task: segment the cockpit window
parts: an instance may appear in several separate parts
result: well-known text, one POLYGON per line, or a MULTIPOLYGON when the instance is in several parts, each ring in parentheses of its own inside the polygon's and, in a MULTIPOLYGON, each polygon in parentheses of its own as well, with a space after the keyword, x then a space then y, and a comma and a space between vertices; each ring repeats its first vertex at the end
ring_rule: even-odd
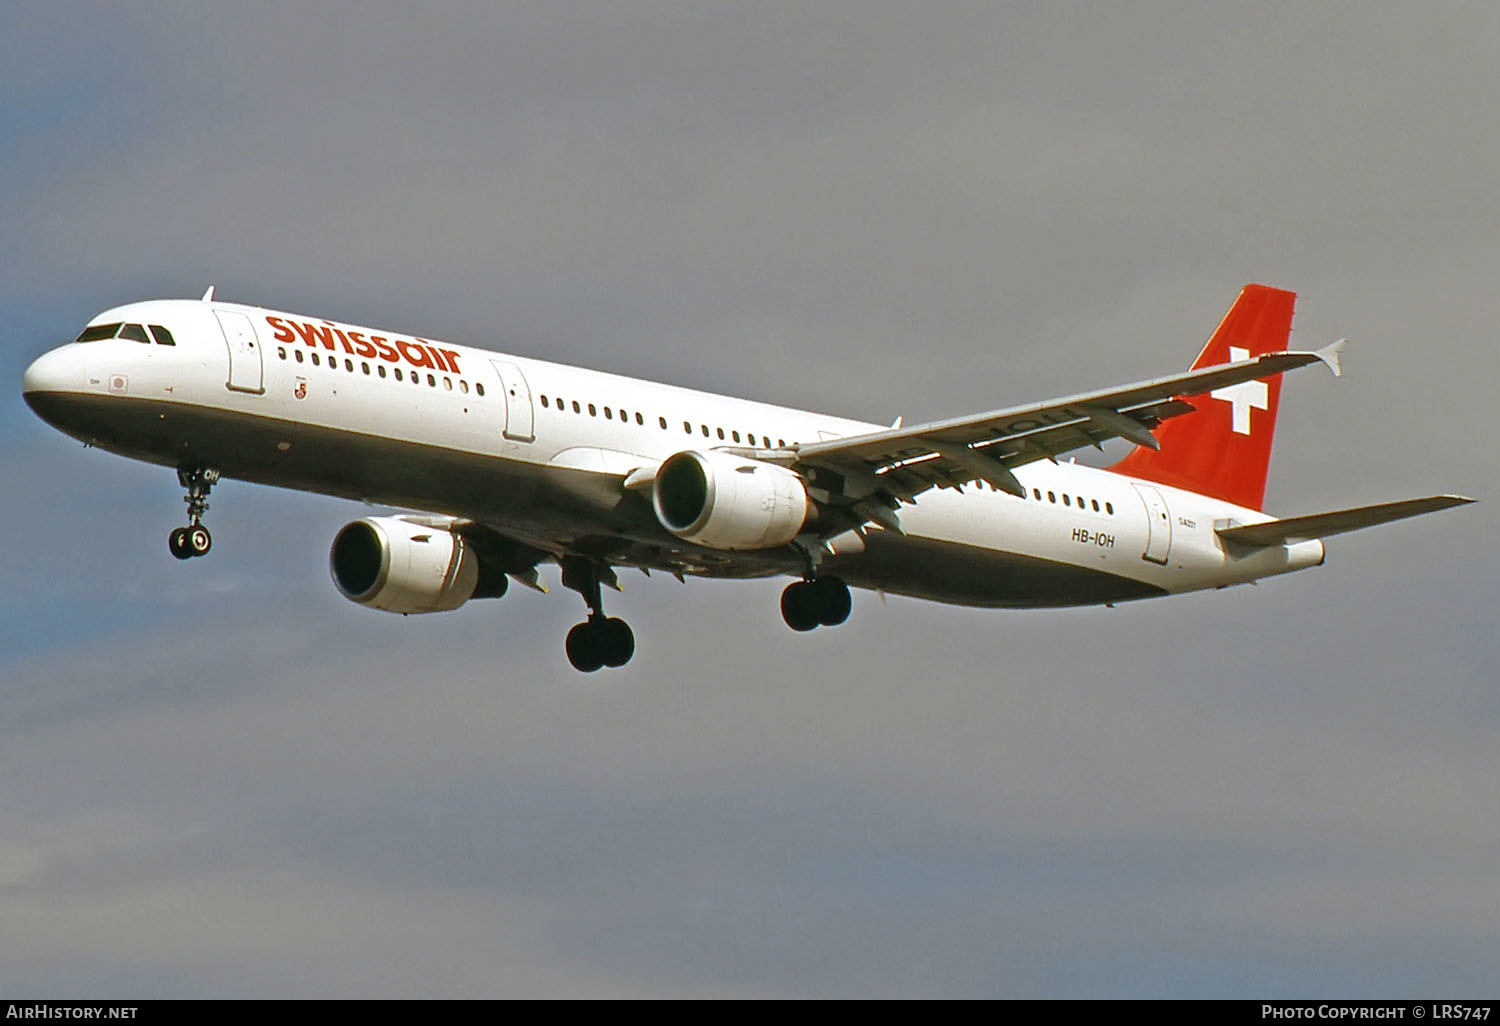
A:
POLYGON ((77 337, 76 341, 82 343, 110 339, 114 338, 119 332, 123 325, 119 323, 89 326, 77 337))
POLYGON ((145 325, 117 322, 87 327, 74 341, 81 343, 92 342, 116 338, 126 339, 149 345, 153 337, 158 345, 175 346, 175 340, 167 328, 160 325, 150 325, 150 336, 145 325))

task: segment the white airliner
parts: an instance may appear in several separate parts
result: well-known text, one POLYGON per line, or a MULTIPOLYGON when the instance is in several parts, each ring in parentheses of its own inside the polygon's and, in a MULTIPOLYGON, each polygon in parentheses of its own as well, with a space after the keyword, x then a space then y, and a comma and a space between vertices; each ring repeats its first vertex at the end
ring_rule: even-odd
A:
POLYGON ((149 301, 111 309, 95 317, 75 340, 38 358, 24 373, 24 399, 43 420, 89 445, 175 469, 187 493, 188 523, 170 533, 170 551, 182 560, 209 552, 206 497, 221 475, 423 512, 356 520, 337 533, 329 557, 334 584, 353 602, 401 614, 455 609, 470 599, 500 597, 511 579, 539 589, 537 566, 555 561, 565 586, 582 594, 590 615, 567 635, 567 658, 582 672, 627 663, 636 647, 630 627, 602 612, 601 585, 615 587, 618 567, 710 577, 792 576, 780 609, 794 631, 837 625, 849 616, 851 586, 969 606, 1026 607, 1108 603, 1248 582, 1322 563, 1323 537, 1472 501, 1448 494, 1280 520, 1260 512, 1283 372, 1319 361, 1338 374, 1341 341, 1317 352, 1287 352, 1294 294, 1249 284, 1187 372, 1055 400, 920 425, 886 427, 214 299, 149 301), (1058 462, 1056 457, 1116 437, 1138 446, 1108 470, 1058 462))

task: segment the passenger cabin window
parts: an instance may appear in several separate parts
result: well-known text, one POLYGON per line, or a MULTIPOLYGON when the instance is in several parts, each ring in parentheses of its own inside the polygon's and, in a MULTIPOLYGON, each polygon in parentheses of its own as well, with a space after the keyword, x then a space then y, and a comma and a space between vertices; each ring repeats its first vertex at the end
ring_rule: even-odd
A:
POLYGON ((481 398, 485 393, 483 384, 476 382, 475 385, 475 389, 477 393, 481 398))

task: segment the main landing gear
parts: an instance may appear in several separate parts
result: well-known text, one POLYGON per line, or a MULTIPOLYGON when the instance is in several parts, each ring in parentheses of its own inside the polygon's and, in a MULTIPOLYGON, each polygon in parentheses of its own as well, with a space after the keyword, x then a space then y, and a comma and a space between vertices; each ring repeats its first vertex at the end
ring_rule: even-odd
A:
POLYGON ((212 544, 211 536, 207 528, 201 524, 202 515, 208 509, 207 498, 213 485, 219 480, 219 472, 211 468, 178 469, 178 481, 188 492, 185 501, 188 508, 189 526, 174 529, 169 536, 169 548, 173 556, 181 560, 202 556, 208 553, 212 544))
POLYGON ((575 669, 588 674, 606 666, 617 667, 625 665, 634 654, 635 642, 632 630, 622 619, 604 616, 600 592, 601 580, 606 577, 613 582, 613 571, 606 566, 582 559, 568 558, 562 564, 562 582, 565 587, 580 592, 590 611, 586 621, 574 626, 567 635, 565 647, 568 659, 575 669))
POLYGON ((781 600, 781 609, 784 620, 794 631, 805 632, 820 626, 836 626, 845 622, 850 614, 852 603, 848 587, 842 579, 831 575, 793 583, 784 590, 781 600))

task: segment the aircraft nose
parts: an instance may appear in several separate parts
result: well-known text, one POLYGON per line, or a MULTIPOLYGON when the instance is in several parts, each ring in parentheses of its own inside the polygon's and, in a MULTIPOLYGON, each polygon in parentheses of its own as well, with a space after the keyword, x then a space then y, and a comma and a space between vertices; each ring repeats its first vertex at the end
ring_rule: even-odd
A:
POLYGON ((22 385, 23 399, 36 415, 46 422, 62 430, 69 417, 69 408, 75 404, 78 395, 87 391, 86 376, 82 361, 70 345, 46 353, 34 360, 25 370, 22 385))
POLYGON ((77 390, 82 383, 78 378, 76 365, 66 347, 47 352, 32 362, 24 372, 22 390, 25 397, 35 393, 54 391, 77 390))

